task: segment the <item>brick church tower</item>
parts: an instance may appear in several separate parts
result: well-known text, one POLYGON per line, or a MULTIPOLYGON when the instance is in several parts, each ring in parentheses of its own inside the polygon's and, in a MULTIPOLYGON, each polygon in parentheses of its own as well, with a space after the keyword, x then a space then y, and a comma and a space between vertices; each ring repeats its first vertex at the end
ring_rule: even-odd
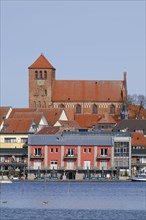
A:
POLYGON ((29 70, 29 107, 37 109, 38 108, 48 108, 52 103, 52 95, 53 83, 55 79, 55 69, 44 56, 44 55, 41 54, 35 62, 28 68, 29 70))
POLYGON ((38 59, 29 67, 29 107, 34 109, 43 108, 60 108, 64 109, 69 112, 72 116, 71 120, 73 120, 75 115, 80 115, 85 114, 97 116, 99 114, 105 114, 116 115, 120 116, 122 110, 122 117, 126 118, 125 117, 125 108, 127 100, 127 86, 126 73, 124 73, 123 80, 55 80, 55 69, 45 57, 44 55, 40 55, 38 59))

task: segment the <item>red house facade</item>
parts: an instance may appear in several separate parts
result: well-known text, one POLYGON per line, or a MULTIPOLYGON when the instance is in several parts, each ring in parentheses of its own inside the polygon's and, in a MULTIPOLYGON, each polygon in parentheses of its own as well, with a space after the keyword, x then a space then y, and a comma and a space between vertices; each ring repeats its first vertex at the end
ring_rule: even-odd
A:
MULTIPOLYGON (((117 168, 114 163, 114 150, 113 137, 109 135, 97 135, 93 134, 83 135, 62 135, 30 135, 29 139, 28 156, 28 168, 30 173, 43 176, 50 177, 51 173, 54 172, 58 178, 77 179, 83 179, 87 174, 91 177, 96 177, 100 176, 104 173, 105 176, 109 177, 113 171, 116 173, 117 168)), ((129 152, 126 156, 129 157, 129 152)), ((129 166, 126 164, 128 170, 129 166)))

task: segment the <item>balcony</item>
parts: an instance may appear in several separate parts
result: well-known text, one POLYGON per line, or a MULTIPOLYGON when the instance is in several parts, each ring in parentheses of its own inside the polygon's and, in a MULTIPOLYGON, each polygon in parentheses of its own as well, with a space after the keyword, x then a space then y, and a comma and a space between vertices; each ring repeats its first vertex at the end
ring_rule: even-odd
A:
POLYGON ((146 162, 144 162, 136 161, 138 162, 134 161, 136 162, 131 162, 131 165, 134 166, 146 166, 146 162))
POLYGON ((35 154, 31 154, 30 157, 30 159, 44 159, 44 154, 37 155, 35 154))
POLYGON ((72 154, 74 155, 69 154, 65 154, 64 157, 64 159, 77 159, 77 154, 72 154))
POLYGON ((111 155, 109 153, 108 155, 104 155, 98 154, 96 158, 97 160, 106 159, 110 159, 111 157, 111 155))

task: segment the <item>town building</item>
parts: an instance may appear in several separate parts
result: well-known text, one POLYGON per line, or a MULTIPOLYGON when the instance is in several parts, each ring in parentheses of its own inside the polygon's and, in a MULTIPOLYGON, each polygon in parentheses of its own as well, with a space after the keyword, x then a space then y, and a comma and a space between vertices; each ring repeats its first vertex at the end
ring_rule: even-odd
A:
POLYGON ((126 171, 131 176, 131 133, 107 133, 87 132, 83 130, 79 132, 65 132, 61 134, 49 135, 30 135, 28 142, 28 172, 32 175, 50 176, 52 172, 56 172, 58 178, 77 179, 83 179, 87 175, 94 177, 105 175, 105 176, 109 177, 114 174, 115 175, 124 175, 126 171))
POLYGON ((77 114, 102 114, 107 113, 112 115, 116 115, 120 116, 124 106, 127 102, 127 85, 126 74, 125 72, 123 80, 56 80, 56 70, 45 57, 44 55, 40 55, 36 61, 31 65, 29 67, 29 107, 37 109, 38 108, 62 108, 68 111, 70 116, 69 120, 73 120, 76 113, 77 114))

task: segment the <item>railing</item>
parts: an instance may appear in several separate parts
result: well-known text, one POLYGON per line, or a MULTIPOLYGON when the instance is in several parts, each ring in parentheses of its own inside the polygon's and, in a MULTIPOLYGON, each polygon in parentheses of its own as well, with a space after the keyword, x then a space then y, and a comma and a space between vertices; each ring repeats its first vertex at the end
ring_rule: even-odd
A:
POLYGON ((142 163, 144 162, 131 162, 131 165, 134 166, 145 166, 146 164, 146 162, 142 163))
POLYGON ((37 158, 41 159, 42 158, 43 159, 44 158, 44 154, 37 155, 35 154, 31 154, 30 157, 32 159, 36 159, 37 158))
POLYGON ((104 159, 102 158, 106 159, 110 159, 111 157, 111 155, 110 154, 106 155, 104 155, 98 154, 96 158, 97 160, 100 159, 104 159))
POLYGON ((77 159, 77 154, 72 155, 68 154, 65 154, 64 157, 64 159, 77 159))
POLYGON ((6 162, 5 160, 4 162, 0 162, 0 166, 11 165, 23 165, 28 163, 25 161, 8 161, 6 162))

